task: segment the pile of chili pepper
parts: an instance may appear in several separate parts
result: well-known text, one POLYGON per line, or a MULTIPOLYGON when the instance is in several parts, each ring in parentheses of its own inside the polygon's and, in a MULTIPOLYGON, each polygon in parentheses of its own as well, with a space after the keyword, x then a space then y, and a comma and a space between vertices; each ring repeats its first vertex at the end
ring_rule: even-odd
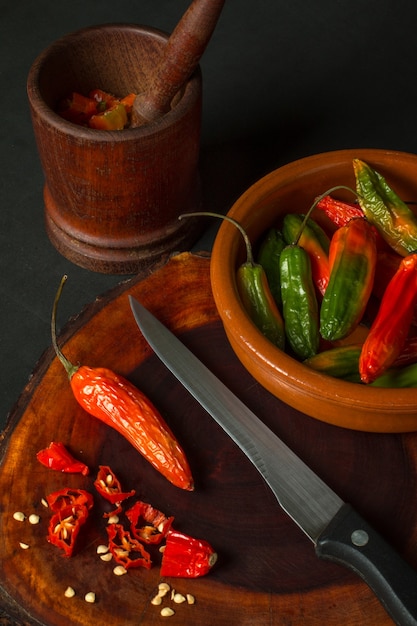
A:
POLYGON ((318 371, 353 382, 383 386, 417 386, 417 239, 417 217, 389 185, 383 176, 360 159, 353 159, 356 188, 348 190, 357 198, 353 203, 333 196, 336 191, 347 187, 335 187, 318 197, 305 215, 289 214, 267 232, 261 240, 255 262, 251 255, 238 270, 237 281, 242 302, 255 325, 268 337, 268 325, 280 320, 281 344, 271 338, 277 346, 318 371), (273 300, 250 297, 255 284, 255 270, 262 277, 263 293, 272 294, 273 300), (322 212, 330 219, 333 227, 325 230, 319 217, 322 212), (404 365, 407 369, 407 375, 398 375, 404 365))
POLYGON ((86 96, 77 92, 73 92, 58 103, 57 109, 57 113, 66 120, 76 124, 99 130, 121 130, 130 126, 131 114, 136 94, 129 94, 123 98, 119 98, 107 92, 100 89, 94 89, 86 96))
MULTIPOLYGON (((206 575, 217 561, 217 554, 207 541, 195 538, 173 529, 174 516, 169 517, 148 503, 137 499, 127 510, 123 510, 123 503, 135 495, 135 490, 124 491, 118 478, 109 466, 100 466, 93 486, 99 495, 117 508, 111 512, 102 515, 110 521, 106 527, 109 552, 115 562, 127 569, 141 567, 151 569, 153 562, 147 546, 160 545, 165 541, 160 570, 161 576, 192 578, 206 575), (119 516, 125 514, 121 522, 119 516), (117 513, 118 517, 111 520, 117 513)), ((46 501, 52 513, 48 527, 47 541, 60 549, 63 556, 68 558, 73 556, 79 544, 79 535, 94 505, 94 499, 91 493, 83 489, 75 488, 62 488, 48 495, 46 501)), ((38 452, 37 459, 50 469, 62 471, 61 457, 57 457, 54 444, 49 463, 44 463, 46 450, 38 452)), ((79 473, 82 464, 68 453, 61 442, 58 446, 63 459, 71 459, 71 469, 63 470, 79 473)))

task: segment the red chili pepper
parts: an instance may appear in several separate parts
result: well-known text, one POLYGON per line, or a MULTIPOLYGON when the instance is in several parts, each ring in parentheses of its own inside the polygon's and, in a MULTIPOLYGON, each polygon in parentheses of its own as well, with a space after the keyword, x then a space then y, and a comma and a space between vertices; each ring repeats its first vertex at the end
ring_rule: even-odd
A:
POLYGON ((94 502, 93 497, 87 490, 67 488, 62 488, 46 496, 46 500, 50 509, 55 512, 67 507, 68 506, 86 506, 87 509, 92 509, 94 502))
POLYGON ((50 543, 63 550, 63 556, 67 557, 71 557, 74 551, 77 537, 82 526, 87 521, 89 509, 85 505, 79 504, 72 504, 63 507, 53 514, 49 522, 47 539, 50 543))
POLYGON ((359 371, 362 382, 371 383, 387 369, 391 366, 399 355, 406 341, 413 317, 417 298, 417 253, 413 253, 403 258, 397 271, 389 283, 383 296, 377 316, 371 326, 368 336, 363 345, 359 362, 359 371))
POLYGON ((144 567, 149 570, 152 565, 151 559, 149 554, 145 549, 142 543, 136 539, 132 537, 129 531, 125 530, 121 524, 111 524, 106 528, 109 539, 109 549, 114 559, 118 564, 122 565, 127 569, 137 567, 144 567))
POLYGON ((163 553, 160 573, 161 576, 176 577, 193 578, 205 575, 209 572, 217 560, 217 554, 209 543, 204 540, 194 538, 174 530, 170 530, 167 536, 166 545, 163 553))
MULTIPOLYGON (((336 226, 341 227, 345 226, 350 220, 359 217, 364 217, 364 213, 362 209, 359 205, 336 199, 329 195, 327 195, 318 201, 317 208, 323 210, 328 217, 336 226)), ((373 226, 375 234, 375 242, 378 250, 388 250, 389 247, 381 236, 376 227, 373 226)))
POLYGON ((51 323, 52 342, 57 355, 67 372, 75 399, 88 413, 112 427, 120 433, 164 476, 173 484, 185 490, 193 490, 194 486, 190 468, 184 452, 160 413, 147 397, 142 392, 126 379, 105 368, 96 368, 72 365, 59 349, 56 338, 55 320, 57 304, 66 278, 64 275, 54 301, 51 323))
POLYGON ((174 520, 174 517, 167 518, 164 513, 153 507, 149 504, 138 500, 126 513, 126 516, 129 520, 131 524, 131 533, 135 538, 148 544, 159 544, 167 534, 174 520))
POLYGON ((48 448, 39 451, 36 456, 39 462, 48 468, 66 473, 79 473, 85 476, 89 474, 89 469, 87 465, 82 462, 75 459, 61 442, 51 442, 48 448))
POLYGON ((345 226, 352 218, 364 216, 362 209, 356 204, 351 203, 339 200, 334 198, 330 195, 326 195, 318 201, 316 207, 324 211, 325 213, 334 224, 339 227, 345 226))
POLYGON ((135 490, 131 490, 130 492, 123 492, 120 481, 119 481, 114 473, 109 466, 99 466, 99 470, 94 485, 98 492, 106 499, 113 504, 119 504, 119 503, 135 494, 135 490))

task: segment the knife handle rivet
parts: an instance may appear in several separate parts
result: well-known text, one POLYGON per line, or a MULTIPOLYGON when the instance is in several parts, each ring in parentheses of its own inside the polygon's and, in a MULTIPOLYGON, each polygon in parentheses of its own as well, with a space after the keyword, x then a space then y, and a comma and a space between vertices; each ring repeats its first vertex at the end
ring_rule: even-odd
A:
POLYGON ((361 547, 365 546, 368 542, 369 541, 369 537, 368 533, 364 530, 360 529, 353 531, 351 535, 351 539, 352 543, 356 546, 361 547))

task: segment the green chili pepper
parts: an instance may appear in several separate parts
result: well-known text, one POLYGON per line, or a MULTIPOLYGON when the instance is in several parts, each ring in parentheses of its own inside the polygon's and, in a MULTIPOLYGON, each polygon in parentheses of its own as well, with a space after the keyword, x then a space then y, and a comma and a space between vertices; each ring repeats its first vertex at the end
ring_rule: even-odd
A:
POLYGON ((306 215, 294 214, 288 214, 284 217, 282 229, 284 238, 288 244, 294 243, 298 240, 298 244, 308 252, 311 261, 313 281, 319 292, 323 295, 327 287, 330 273, 329 268, 328 254, 330 242, 329 237, 319 225, 311 218, 305 219, 306 215), (299 231, 302 226, 302 232, 299 231))
POLYGON ((316 354, 319 344, 319 321, 318 306, 315 289, 312 277, 311 263, 308 253, 301 247, 297 245, 288 245, 282 252, 280 258, 280 274, 285 334, 292 349, 297 356, 304 360, 316 354))
POLYGON ((320 313, 320 332, 323 338, 332 341, 345 337, 351 333, 362 318, 372 291, 377 257, 375 239, 375 235, 371 225, 363 218, 354 218, 344 226, 335 231, 331 241, 329 253, 330 265, 330 280, 322 301, 320 313))
POLYGON ((284 349, 285 341, 284 321, 271 292, 268 282, 266 272, 260 264, 254 262, 251 244, 245 231, 238 221, 228 216, 210 212, 194 212, 180 215, 178 219, 195 216, 206 216, 219 218, 230 222, 241 232, 246 248, 246 261, 238 269, 236 277, 238 290, 244 307, 252 321, 265 337, 280 349, 284 349))
POLYGON ((417 363, 415 363, 405 367, 396 369, 396 368, 388 370, 369 385, 377 387, 398 388, 417 387, 417 363))
POLYGON ((409 208, 390 187, 384 177, 367 164, 359 159, 354 159, 353 164, 359 203, 366 217, 378 230, 384 239, 398 254, 405 256, 409 253, 417 250, 417 218, 409 208))
POLYGON ((285 246, 283 236, 279 230, 275 228, 270 228, 263 240, 259 249, 257 261, 264 269, 267 277, 268 283, 275 301, 281 310, 282 305, 279 262, 281 252, 285 246))
POLYGON ((237 277, 237 282, 238 290, 244 306, 250 317, 259 330, 273 343, 281 349, 284 349, 285 341, 284 322, 272 294, 268 284, 266 274, 262 266, 249 261, 243 264, 238 268, 237 277))
POLYGON ((347 345, 328 349, 317 354, 304 361, 304 364, 316 371, 338 378, 351 380, 360 383, 359 366, 359 359, 361 352, 361 345, 347 345))

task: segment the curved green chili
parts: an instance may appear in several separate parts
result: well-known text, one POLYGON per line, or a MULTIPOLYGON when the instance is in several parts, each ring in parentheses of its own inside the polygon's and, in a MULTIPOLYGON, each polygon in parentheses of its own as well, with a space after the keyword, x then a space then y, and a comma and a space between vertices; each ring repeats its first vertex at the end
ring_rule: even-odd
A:
POLYGON ((265 271, 262 266, 254 261, 251 244, 245 231, 239 222, 227 215, 223 215, 211 212, 194 212, 180 215, 179 219, 194 216, 206 216, 219 218, 231 222, 240 232, 245 242, 247 259, 238 269, 236 277, 238 290, 244 307, 255 326, 262 332, 264 336, 280 349, 284 349, 285 341, 284 321, 271 292, 265 271))

